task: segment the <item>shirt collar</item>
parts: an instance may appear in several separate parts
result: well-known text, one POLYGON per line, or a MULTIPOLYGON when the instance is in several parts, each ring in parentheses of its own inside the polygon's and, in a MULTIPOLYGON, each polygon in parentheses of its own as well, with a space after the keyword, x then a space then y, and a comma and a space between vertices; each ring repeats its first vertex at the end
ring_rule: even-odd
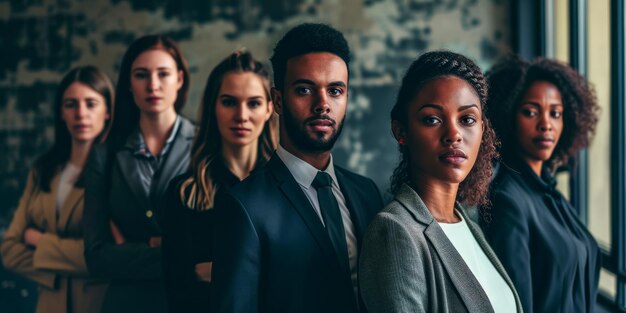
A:
MULTIPOLYGON (((135 130, 130 134, 126 142, 125 147, 131 150, 136 155, 138 154, 148 156, 152 156, 146 145, 142 134, 138 125, 135 130)), ((170 135, 167 139, 165 143, 164 147, 161 152, 161 155, 165 155, 175 138, 179 128, 182 123, 180 116, 177 115, 172 131, 170 135)))
MULTIPOLYGON (((294 178, 303 188, 308 189, 312 184, 319 170, 303 160, 290 153, 279 144, 276 153, 286 166, 294 178)), ((332 156, 332 154, 330 160, 328 167, 323 171, 330 175, 332 179, 332 184, 338 187, 337 179, 335 173, 332 156)))

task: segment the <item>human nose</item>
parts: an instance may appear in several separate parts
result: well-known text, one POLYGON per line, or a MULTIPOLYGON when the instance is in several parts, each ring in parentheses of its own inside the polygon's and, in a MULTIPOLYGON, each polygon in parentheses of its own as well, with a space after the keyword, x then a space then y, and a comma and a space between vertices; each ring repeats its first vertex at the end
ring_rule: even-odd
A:
POLYGON ((448 125, 445 130, 444 136, 443 136, 442 140, 445 145, 453 145, 458 143, 462 141, 462 137, 457 124, 455 123, 447 123, 448 125))
POLYGON ((537 127, 541 132, 545 132, 552 131, 552 126, 551 122, 550 113, 546 112, 542 114, 538 122, 537 127))
POLYGON ((314 98, 314 102, 313 109, 314 113, 319 114, 326 114, 330 112, 330 107, 329 98, 325 90, 319 90, 321 91, 317 92, 315 97, 314 98))
POLYGON ((245 103, 241 103, 241 104, 237 106, 236 119, 237 122, 246 122, 249 118, 250 111, 247 107, 245 103))
POLYGON ((79 120, 83 118, 87 115, 88 111, 86 104, 84 102, 80 102, 76 107, 76 108, 74 112, 76 114, 74 114, 76 119, 79 120))
POLYGON ((148 90, 151 91, 157 90, 160 86, 160 81, 157 73, 155 73, 150 75, 149 74, 148 83, 148 90))

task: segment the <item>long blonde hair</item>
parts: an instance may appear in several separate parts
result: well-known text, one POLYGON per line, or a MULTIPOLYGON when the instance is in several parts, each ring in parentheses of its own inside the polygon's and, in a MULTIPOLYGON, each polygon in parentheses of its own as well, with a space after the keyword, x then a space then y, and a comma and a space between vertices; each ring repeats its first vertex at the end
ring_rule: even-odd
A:
MULTIPOLYGON (((225 74, 233 72, 240 73, 251 72, 256 74, 262 79, 267 99, 270 100, 270 81, 268 72, 260 62, 254 59, 249 52, 241 51, 236 51, 226 58, 213 69, 208 78, 199 110, 199 129, 193 143, 191 152, 190 169, 193 175, 182 183, 179 190, 182 203, 191 209, 200 211, 209 210, 212 206, 217 187, 212 176, 211 165, 221 157, 222 147, 222 139, 217 126, 216 109, 216 104, 220 88, 225 74)), ((277 135, 277 119, 274 113, 266 123, 259 138, 258 155, 264 160, 268 160, 276 148, 278 140, 277 135)))

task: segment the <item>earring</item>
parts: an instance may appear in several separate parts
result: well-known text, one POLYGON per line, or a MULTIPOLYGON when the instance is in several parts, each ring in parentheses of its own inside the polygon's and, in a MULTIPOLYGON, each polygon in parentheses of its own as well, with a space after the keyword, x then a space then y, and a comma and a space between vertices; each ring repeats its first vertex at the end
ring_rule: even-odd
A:
POLYGON ((399 140, 398 138, 398 142, 400 145, 404 145, 405 143, 405 142, 404 138, 400 138, 399 140))

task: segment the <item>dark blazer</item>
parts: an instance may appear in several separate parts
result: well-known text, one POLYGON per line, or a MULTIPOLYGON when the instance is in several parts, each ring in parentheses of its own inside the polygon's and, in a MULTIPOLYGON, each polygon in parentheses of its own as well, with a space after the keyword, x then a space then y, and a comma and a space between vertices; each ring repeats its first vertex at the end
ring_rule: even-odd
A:
POLYGON ((85 168, 85 211, 83 220, 85 232, 85 259, 90 273, 95 276, 110 279, 111 283, 105 296, 102 312, 166 312, 167 308, 165 293, 162 278, 161 251, 160 247, 151 248, 148 244, 150 237, 162 235, 158 219, 159 207, 170 179, 185 172, 188 167, 191 143, 195 132, 193 124, 182 117, 182 122, 168 153, 154 179, 150 197, 145 192, 140 183, 136 159, 128 149, 120 149, 109 159, 110 153, 107 146, 96 146, 92 152, 85 168), (116 245, 111 234, 109 223, 112 219, 127 240, 124 244, 116 245), (112 170, 109 179, 106 170, 112 170))
MULTIPOLYGON (((210 312, 210 283, 198 279, 195 269, 195 264, 213 261, 213 241, 215 213, 213 208, 199 210, 187 207, 181 200, 180 187, 187 179, 193 177, 193 173, 189 172, 173 179, 166 194, 165 204, 162 211, 162 251, 164 280, 168 299, 169 312, 173 313, 184 312, 190 313, 197 312, 210 312)), ((217 187, 227 189, 240 182, 239 178, 230 172, 219 158, 212 163, 211 175, 217 187)))
POLYGON ((525 162, 518 160, 507 160, 507 164, 502 164, 492 184, 492 207, 488 222, 483 216, 482 225, 487 239, 507 270, 518 291, 526 312, 594 312, 600 267, 600 253, 594 238, 575 215, 571 206, 556 188, 556 181, 545 168, 541 177, 537 176, 525 162))
MULTIPOLYGON (((279 157, 275 154, 267 165, 237 185, 227 193, 218 194, 215 206, 217 216, 211 294, 213 312, 239 312, 243 313, 266 312, 278 313, 285 312, 305 312, 346 313, 357 312, 357 302, 349 274, 342 271, 328 234, 303 191, 279 157)), ((377 187, 371 180, 335 166, 336 175, 354 225, 358 246, 368 223, 382 207, 382 200, 377 187)))
MULTIPOLYGON (((463 259, 429 211, 417 193, 405 183, 396 194, 394 200, 390 203, 374 219, 366 232, 359 268, 360 287, 363 300, 370 313, 434 312, 441 313, 460 313, 465 312, 486 313, 494 311, 484 290, 463 259)), ((457 205, 457 209, 466 221, 470 230, 487 257, 509 286, 515 297, 517 312, 522 312, 521 302, 510 279, 496 256, 487 243, 479 227, 470 220, 462 207, 457 205)))

